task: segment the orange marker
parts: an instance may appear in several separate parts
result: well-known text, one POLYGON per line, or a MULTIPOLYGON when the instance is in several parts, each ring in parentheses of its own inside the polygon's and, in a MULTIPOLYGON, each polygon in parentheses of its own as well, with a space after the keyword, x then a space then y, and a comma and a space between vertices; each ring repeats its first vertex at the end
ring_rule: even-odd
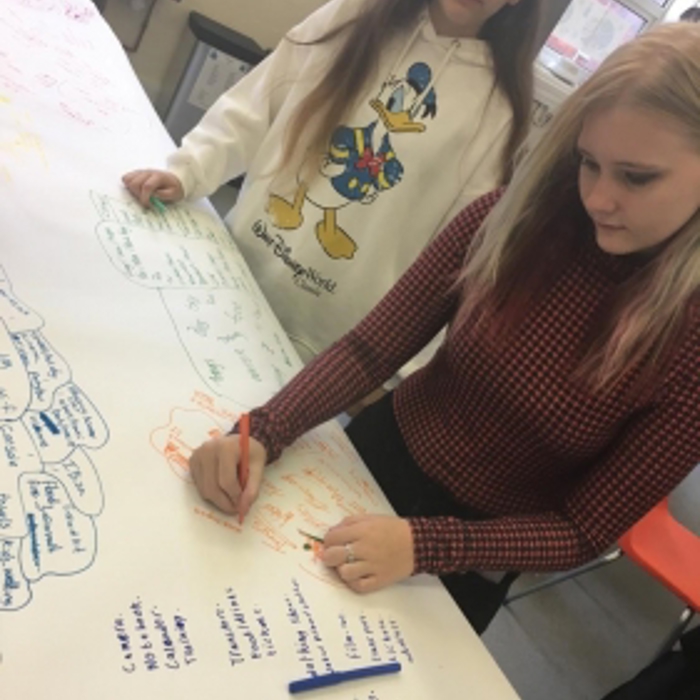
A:
MULTIPOLYGON (((240 458, 238 466, 238 478, 241 491, 245 490, 249 474, 249 443, 250 419, 248 413, 242 413, 239 421, 240 439, 240 458)), ((239 517, 239 522, 243 524, 243 513, 239 517)))

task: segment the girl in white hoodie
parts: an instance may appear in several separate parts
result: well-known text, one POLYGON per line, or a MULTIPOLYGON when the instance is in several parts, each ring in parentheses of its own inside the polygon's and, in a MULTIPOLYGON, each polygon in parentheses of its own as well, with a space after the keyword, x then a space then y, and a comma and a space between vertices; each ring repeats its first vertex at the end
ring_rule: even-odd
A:
POLYGON ((515 152, 526 134, 532 93, 532 65, 539 0, 330 0, 287 35, 274 52, 216 102, 168 161, 168 171, 140 170, 124 175, 124 184, 145 207, 153 195, 167 202, 208 196, 230 179, 246 174, 239 200, 226 219, 230 229, 269 303, 306 362, 347 332, 367 314, 444 225, 476 197, 507 181, 515 152))

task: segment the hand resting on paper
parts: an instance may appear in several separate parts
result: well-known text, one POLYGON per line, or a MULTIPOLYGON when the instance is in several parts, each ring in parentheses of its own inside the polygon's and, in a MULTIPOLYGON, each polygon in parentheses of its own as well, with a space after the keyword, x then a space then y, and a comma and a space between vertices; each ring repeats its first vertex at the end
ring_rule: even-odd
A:
MULTIPOLYGON (((376 515, 358 515, 345 518, 340 523, 329 529, 324 538, 322 560, 325 565, 336 570, 341 579, 353 590, 359 593, 369 593, 411 576, 414 569, 413 539, 409 522, 396 516, 376 515)), ((241 489, 238 476, 238 467, 241 454, 239 435, 228 435, 207 441, 193 452, 189 461, 191 475, 200 495, 225 513, 245 517, 258 495, 267 458, 266 448, 258 441, 250 437, 248 479, 245 489, 241 489)))
POLYGON ((387 586, 410 576, 414 570, 414 557, 412 532, 408 521, 396 516, 378 515, 359 515, 346 518, 327 532, 324 541, 323 564, 335 569, 342 580, 354 591, 360 593, 371 592, 387 586))
POLYGON ((238 476, 238 467, 241 453, 238 434, 234 434, 209 440, 196 449, 189 459, 190 473, 201 496, 227 514, 245 516, 258 495, 267 458, 266 448, 257 440, 250 438, 249 447, 249 472, 245 489, 241 489, 238 476))
POLYGON ((154 196, 164 202, 177 202, 185 196, 181 181, 170 172, 157 170, 137 170, 125 174, 122 178, 122 182, 132 195, 145 207, 151 207, 150 197, 154 196))

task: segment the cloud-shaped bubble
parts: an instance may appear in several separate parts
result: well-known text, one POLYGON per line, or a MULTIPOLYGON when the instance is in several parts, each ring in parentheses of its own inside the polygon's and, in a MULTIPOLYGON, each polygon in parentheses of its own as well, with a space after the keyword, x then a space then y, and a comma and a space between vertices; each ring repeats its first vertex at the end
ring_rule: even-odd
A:
POLYGON ((5 323, 0 319, 0 419, 9 420, 15 420, 20 417, 29 406, 32 394, 26 369, 19 352, 14 343, 5 323))
POLYGON ((61 386, 69 381, 71 377, 70 368, 63 358, 55 351, 41 333, 37 331, 27 331, 13 334, 12 341, 22 361, 31 391, 31 408, 35 410, 45 410, 50 407, 56 390, 61 386))
POLYGON ((104 506, 104 496, 100 479, 96 469, 91 459, 81 448, 75 450, 69 458, 57 464, 50 463, 46 465, 46 472, 56 477, 63 485, 76 508, 86 515, 95 516, 100 514, 104 506))
POLYGON ((11 333, 36 329, 43 327, 43 320, 34 312, 20 301, 14 294, 10 283, 5 273, 4 269, 0 265, 0 320, 4 321, 11 333))
POLYGON ((0 539, 0 610, 16 610, 26 605, 32 597, 29 583, 23 574, 20 563, 20 556, 22 540, 18 539, 0 539))
POLYGON ((20 479, 20 490, 28 530, 27 541, 21 552, 22 569, 29 581, 35 581, 47 574, 72 574, 83 570, 93 563, 97 547, 96 531, 92 518, 83 514, 74 507, 66 490, 58 480, 49 475, 41 474, 24 474, 20 479))
POLYGON ((37 445, 42 459, 48 462, 60 462, 67 458, 77 447, 97 448, 105 443, 109 435, 107 425, 97 409, 83 392, 74 383, 69 383, 56 391, 51 407, 45 411, 28 411, 22 419, 37 445))

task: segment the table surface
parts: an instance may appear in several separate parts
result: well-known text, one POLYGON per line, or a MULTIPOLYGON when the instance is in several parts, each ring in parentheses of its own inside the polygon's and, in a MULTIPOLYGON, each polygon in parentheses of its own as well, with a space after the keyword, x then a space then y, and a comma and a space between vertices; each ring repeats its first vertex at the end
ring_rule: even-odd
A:
POLYGON ((391 510, 335 421, 304 435, 268 472, 258 501, 243 527, 200 501, 188 475, 187 458, 195 445, 228 429, 241 412, 267 399, 297 371, 301 365, 232 241, 208 202, 171 206, 165 214, 143 211, 121 187, 120 174, 137 167, 162 167, 173 144, 143 92, 117 40, 89 0, 4 0, 0 5, 0 491, 0 683, 8 698, 142 699, 242 692, 249 698, 284 698, 290 680, 399 660, 402 672, 315 692, 315 697, 361 700, 461 699, 514 700, 516 694, 437 580, 423 575, 366 597, 351 593, 318 562, 313 542, 304 533, 318 534, 348 514, 391 510))

